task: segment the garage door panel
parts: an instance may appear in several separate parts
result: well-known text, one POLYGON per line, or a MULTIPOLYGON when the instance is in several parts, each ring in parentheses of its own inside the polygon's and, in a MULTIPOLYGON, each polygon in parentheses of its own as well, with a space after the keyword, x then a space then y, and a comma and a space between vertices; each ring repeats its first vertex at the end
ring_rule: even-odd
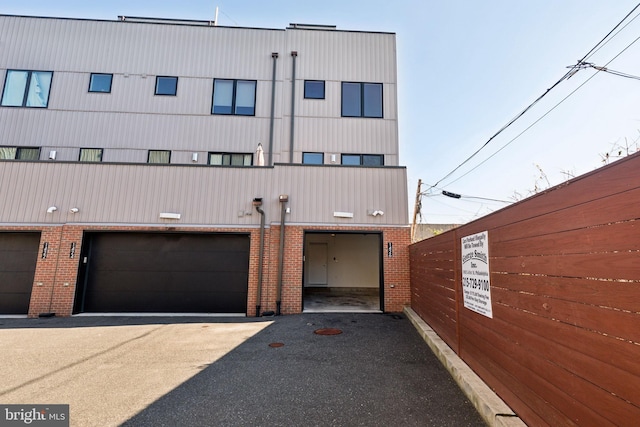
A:
POLYGON ((27 314, 28 312, 37 260, 40 241, 40 233, 32 232, 8 232, 0 234, 0 314, 27 314))
POLYGON ((102 288, 117 292, 130 292, 134 289, 138 292, 185 292, 190 293, 199 291, 204 288, 207 292, 215 292, 221 290, 232 290, 243 292, 246 286, 240 286, 247 277, 245 272, 218 272, 213 280, 209 272, 153 272, 107 271, 102 273, 94 279, 93 284, 96 288, 102 288))
POLYGON ((36 250, 28 251, 10 251, 6 250, 0 251, 0 257, 1 261, 4 266, 4 271, 11 271, 15 272, 26 271, 30 271, 34 270, 37 258, 37 244, 36 245, 36 250))
POLYGON ((246 271, 247 265, 243 252, 212 251, 201 253, 191 251, 160 253, 122 251, 103 254, 92 259, 92 267, 99 270, 136 271, 173 271, 177 268, 182 268, 188 271, 207 271, 211 272, 223 270, 240 271, 246 271))
POLYGON ((24 272, 15 272, 12 271, 8 272, 0 272, 0 282, 3 296, 6 293, 28 293, 29 295, 33 284, 33 273, 28 271, 24 272))
POLYGON ((146 313, 165 312, 188 313, 246 313, 246 303, 240 301, 247 296, 243 293, 222 293, 213 298, 210 293, 194 293, 190 295, 180 292, 168 293, 164 295, 134 292, 105 292, 100 295, 99 301, 95 296, 86 301, 87 311, 104 312, 139 312, 146 313), (169 299, 164 297, 170 295, 169 299))
POLYGON ((82 301, 82 310, 92 312, 160 312, 245 313, 248 291, 248 275, 250 240, 248 235, 234 234, 120 233, 94 233, 89 236, 91 249, 86 288, 82 301))

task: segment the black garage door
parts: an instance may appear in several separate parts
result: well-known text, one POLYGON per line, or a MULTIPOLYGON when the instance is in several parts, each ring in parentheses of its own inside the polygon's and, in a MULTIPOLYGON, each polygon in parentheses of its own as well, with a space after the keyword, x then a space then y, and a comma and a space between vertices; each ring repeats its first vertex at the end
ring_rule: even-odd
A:
POLYGON ((40 233, 9 233, 0 233, 0 314, 27 314, 28 312, 40 241, 40 233))
POLYGON ((124 233, 86 233, 84 243, 74 312, 165 312, 188 313, 246 313, 247 301, 250 240, 248 235, 232 234, 124 233))

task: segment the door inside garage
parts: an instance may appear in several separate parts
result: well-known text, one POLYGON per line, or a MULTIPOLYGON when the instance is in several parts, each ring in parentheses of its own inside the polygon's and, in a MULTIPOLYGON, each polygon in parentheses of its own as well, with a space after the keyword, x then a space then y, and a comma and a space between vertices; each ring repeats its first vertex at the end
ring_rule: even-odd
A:
POLYGON ((248 234, 146 233, 111 232, 107 233, 85 233, 74 309, 74 313, 224 313, 245 315, 247 306, 250 238, 248 234))
POLYGON ((24 315, 28 313, 40 242, 40 232, 2 232, 0 236, 0 314, 24 315))

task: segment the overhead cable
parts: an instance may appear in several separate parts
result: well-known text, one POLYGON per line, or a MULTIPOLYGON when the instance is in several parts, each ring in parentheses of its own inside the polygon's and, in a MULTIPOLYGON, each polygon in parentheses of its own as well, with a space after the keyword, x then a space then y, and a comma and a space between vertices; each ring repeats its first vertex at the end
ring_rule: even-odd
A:
MULTIPOLYGON (((456 182, 475 170, 504 149, 538 123, 558 107, 579 90, 598 74, 601 70, 596 70, 596 72, 556 104, 549 110, 504 145, 499 149, 465 173, 446 185, 450 185, 456 182)), ((633 41, 613 58, 605 64, 605 67, 617 58, 640 39, 640 36, 633 41)))
MULTIPOLYGON (((494 139, 512 125, 516 121, 525 114, 532 108, 552 90, 565 80, 573 76, 577 71, 573 68, 567 72, 541 95, 528 106, 509 121, 493 135, 478 149, 450 172, 436 182, 435 186, 453 174, 464 165, 473 158, 494 139)), ((577 62, 576 66, 578 66, 582 63, 592 54, 600 48, 614 31, 623 24, 631 14, 633 14, 640 6, 640 2, 599 42, 577 62)), ((551 111, 557 107, 558 103, 551 111)), ((546 116, 550 111, 544 115, 546 116)), ((538 122, 539 118, 534 124, 538 122)))

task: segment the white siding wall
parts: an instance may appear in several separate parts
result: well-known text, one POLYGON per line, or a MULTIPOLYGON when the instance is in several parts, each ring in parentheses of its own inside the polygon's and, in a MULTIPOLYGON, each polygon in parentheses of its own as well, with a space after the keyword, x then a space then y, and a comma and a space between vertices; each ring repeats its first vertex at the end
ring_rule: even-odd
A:
MULTIPOLYGON (((130 223, 157 223, 159 211, 184 211, 183 224, 257 224, 257 215, 238 217, 238 210, 251 210, 251 199, 260 195, 276 200, 279 193, 292 194, 290 221, 308 223, 407 224, 406 170, 400 168, 307 167, 243 168, 193 168, 192 153, 198 152, 198 165, 206 164, 208 151, 254 153, 259 141, 269 150, 273 53, 277 52, 273 162, 288 162, 290 149, 292 52, 297 50, 294 148, 293 161, 300 164, 303 151, 324 152, 326 164, 333 153, 339 165, 341 153, 384 154, 385 166, 398 166, 397 81, 394 34, 294 29, 283 30, 210 27, 105 21, 0 16, 0 80, 3 84, 7 69, 46 70, 54 71, 48 109, 0 107, 0 145, 41 146, 41 163, 0 162, 0 200, 17 200, 0 206, 0 223, 68 221, 130 223), (256 117, 211 115, 213 78, 257 80, 256 117), (341 118, 341 85, 343 81, 383 83, 384 118, 341 118), (62 161, 77 162, 80 147, 104 148, 103 161, 129 165, 58 164, 62 161), (91 72, 113 73, 112 93, 88 93, 91 72), (155 76, 178 76, 177 96, 154 96, 155 76), (160 167, 145 165, 148 149, 172 150, 171 163, 190 166, 160 167), (304 79, 325 80, 325 100, 304 99, 304 79), (332 211, 354 211, 354 220, 335 219, 332 211), (53 215, 42 214, 51 204, 60 204, 65 210, 53 215), (384 217, 366 216, 366 209, 383 209, 384 217), (86 212, 79 216, 65 213, 74 204, 86 212), (57 150, 57 160, 47 161, 50 150, 57 150)), ((272 203, 270 214, 271 219, 277 218, 277 202, 272 203)))
POLYGON ((288 194, 291 212, 286 219, 287 223, 299 224, 378 225, 407 225, 407 200, 406 190, 406 170, 401 168, 321 167, 293 165, 278 165, 272 168, 244 167, 176 166, 149 165, 142 167, 132 164, 101 164, 9 161, 0 163, 0 200, 11 202, 0 203, 0 226, 15 223, 73 223, 215 225, 236 226, 259 225, 259 216, 251 205, 254 197, 263 197, 267 223, 278 223, 280 217, 279 194, 288 194), (180 221, 159 220, 159 212, 182 213, 180 221), (353 213, 353 218, 334 218, 335 211, 353 213), (375 217, 368 214, 367 210, 382 210, 384 215, 375 217), (56 206, 59 210, 52 214, 45 213, 49 206, 56 206), (74 206, 81 211, 76 214, 68 213, 74 206), (241 211, 251 214, 238 216, 241 211))

